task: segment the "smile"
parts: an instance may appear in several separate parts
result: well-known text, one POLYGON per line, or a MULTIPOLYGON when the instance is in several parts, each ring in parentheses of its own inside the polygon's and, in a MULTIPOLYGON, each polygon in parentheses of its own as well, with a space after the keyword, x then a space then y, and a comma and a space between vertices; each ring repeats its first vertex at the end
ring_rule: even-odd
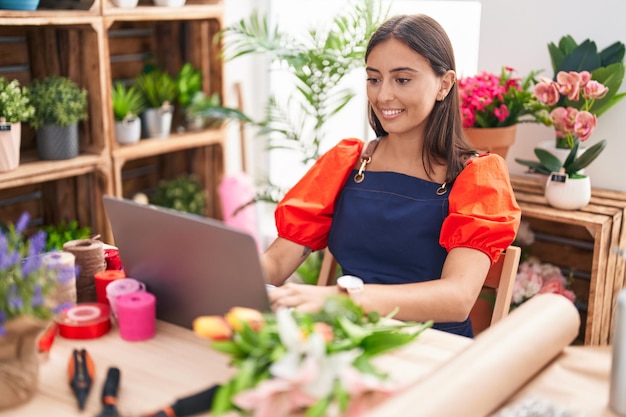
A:
POLYGON ((393 118, 397 116, 403 112, 405 110, 382 110, 381 112, 383 117, 387 119, 393 118))

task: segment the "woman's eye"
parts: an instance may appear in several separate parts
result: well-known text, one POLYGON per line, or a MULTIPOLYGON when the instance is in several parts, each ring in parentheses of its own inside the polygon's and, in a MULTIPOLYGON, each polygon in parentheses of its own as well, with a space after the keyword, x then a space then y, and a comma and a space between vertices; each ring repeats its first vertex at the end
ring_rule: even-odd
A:
POLYGON ((365 80, 369 83, 375 84, 381 81, 380 80, 380 79, 373 77, 369 77, 365 80))
POLYGON ((411 79, 405 78, 399 78, 395 81, 398 83, 402 85, 403 85, 407 84, 410 80, 411 79))

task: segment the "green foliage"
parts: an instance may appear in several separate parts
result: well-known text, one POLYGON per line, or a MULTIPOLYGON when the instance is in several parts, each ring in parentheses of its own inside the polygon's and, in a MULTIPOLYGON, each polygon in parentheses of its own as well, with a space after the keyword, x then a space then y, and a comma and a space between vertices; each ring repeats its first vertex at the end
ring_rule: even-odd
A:
POLYGON ((159 108, 165 105, 172 105, 177 95, 177 88, 176 81, 168 74, 159 68, 155 68, 140 74, 135 81, 135 85, 142 94, 146 103, 149 108, 159 108))
POLYGON ((290 97, 287 103, 279 103, 274 96, 268 101, 265 120, 259 123, 262 133, 269 141, 269 147, 289 149, 299 152, 304 164, 317 159, 320 155, 320 144, 325 135, 327 122, 339 113, 356 94, 352 91, 341 86, 341 82, 351 71, 364 65, 364 55, 368 40, 387 14, 372 0, 356 2, 334 18, 330 26, 324 30, 316 28, 310 29, 304 39, 295 38, 275 27, 271 27, 267 17, 256 12, 226 28, 222 31, 226 59, 231 60, 249 54, 266 54, 275 67, 287 68, 296 80, 297 94, 290 97))
POLYGON ((133 85, 127 87, 121 82, 117 82, 113 85, 112 92, 112 102, 114 117, 116 121, 122 121, 136 118, 143 110, 145 106, 144 98, 141 92, 133 85))
POLYGON ((194 177, 190 175, 188 176, 183 176, 170 180, 166 180, 160 181, 155 193, 151 199, 151 203, 160 206, 192 214, 204 215, 206 204, 206 194, 200 182, 194 177))
POLYGON ((57 76, 49 76, 42 80, 36 80, 31 83, 30 90, 30 100, 35 109, 35 113, 32 119, 31 124, 33 128, 38 129, 45 125, 52 124, 66 127, 83 120, 87 119, 88 115, 87 110, 87 91, 78 87, 78 85, 68 78, 57 76))
POLYGON ((27 122, 34 116, 35 109, 30 102, 28 89, 25 87, 20 88, 19 81, 15 80, 9 82, 5 77, 0 77, 0 117, 4 117, 7 124, 8 123, 27 122))
MULTIPOLYGON (((561 37, 558 45, 549 42, 548 47, 555 76, 560 71, 589 71, 594 79, 609 88, 608 94, 604 98, 596 100, 589 111, 599 116, 608 110, 626 96, 626 93, 617 94, 621 86, 625 74, 624 59, 626 48, 622 41, 617 41, 599 52, 595 42, 588 39, 579 44, 569 35, 561 37)), ((573 107, 578 108, 577 104, 564 99, 563 104, 573 107)))
POLYGON ((42 228, 45 232, 47 236, 45 251, 59 250, 63 250, 63 244, 69 241, 80 239, 88 239, 91 235, 91 228, 87 226, 81 227, 76 220, 66 222, 64 221, 56 225, 47 225, 42 228))
POLYGON ((207 97, 201 90, 194 95, 187 108, 187 113, 190 118, 200 117, 203 119, 203 123, 211 127, 218 127, 224 120, 238 120, 246 122, 252 122, 251 119, 238 109, 226 107, 222 107, 219 94, 215 93, 207 97))
POLYGON ((185 63, 179 72, 176 79, 178 103, 183 107, 188 106, 191 102, 196 93, 200 92, 202 87, 202 75, 200 71, 193 67, 192 63, 185 63))
POLYGON ((575 141, 574 145, 564 162, 563 162, 547 150, 535 147, 534 152, 539 161, 526 160, 515 158, 516 162, 529 167, 533 172, 548 175, 554 172, 560 172, 561 170, 571 178, 582 177, 585 176, 577 173, 592 163, 606 147, 606 138, 602 140, 585 150, 580 156, 576 157, 579 147, 580 141, 575 141))

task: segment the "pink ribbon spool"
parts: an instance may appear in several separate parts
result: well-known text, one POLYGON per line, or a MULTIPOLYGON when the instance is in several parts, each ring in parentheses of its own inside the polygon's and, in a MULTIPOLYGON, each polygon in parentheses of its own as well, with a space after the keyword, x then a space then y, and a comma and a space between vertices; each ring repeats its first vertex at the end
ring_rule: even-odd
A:
POLYGON ((118 323, 120 335, 124 340, 131 341, 142 341, 152 338, 155 334, 156 312, 156 298, 153 294, 146 292, 136 292, 119 296, 116 300, 118 315, 118 323))
POLYGON ((116 317, 118 316, 117 311, 117 298, 123 295, 139 292, 144 292, 146 289, 145 284, 133 278, 124 278, 112 281, 106 286, 106 292, 111 308, 112 314, 116 317))

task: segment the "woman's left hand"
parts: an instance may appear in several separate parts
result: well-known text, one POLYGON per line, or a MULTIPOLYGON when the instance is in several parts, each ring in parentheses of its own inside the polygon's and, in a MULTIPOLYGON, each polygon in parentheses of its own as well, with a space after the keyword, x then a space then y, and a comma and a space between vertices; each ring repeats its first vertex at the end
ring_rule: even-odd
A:
POLYGON ((281 307, 290 307, 308 313, 319 311, 322 307, 325 300, 328 296, 340 294, 336 286, 322 286, 301 284, 291 283, 287 283, 268 292, 272 308, 274 311, 281 307))

